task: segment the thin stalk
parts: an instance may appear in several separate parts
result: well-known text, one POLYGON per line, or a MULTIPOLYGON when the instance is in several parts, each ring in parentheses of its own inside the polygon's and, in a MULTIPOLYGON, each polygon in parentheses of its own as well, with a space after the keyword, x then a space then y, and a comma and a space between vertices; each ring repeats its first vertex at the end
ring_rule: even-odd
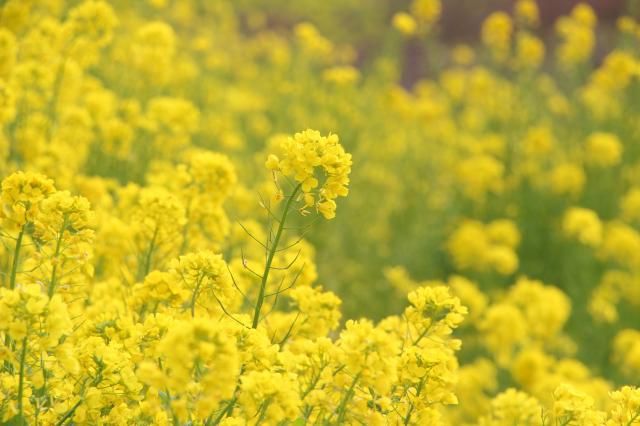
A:
POLYGON ((266 286, 270 270, 271 270, 271 265, 284 229, 284 225, 292 203, 296 196, 301 186, 302 185, 298 184, 284 206, 284 208, 273 243, 269 249, 264 271, 262 275, 261 283, 258 297, 256 303, 252 325, 252 328, 257 328, 259 321, 261 309, 264 301, 266 286))
POLYGON ((22 243, 25 230, 26 224, 21 227, 21 228, 17 238, 15 246, 11 272, 10 277, 10 281, 9 286, 12 290, 15 288, 17 271, 19 262, 19 257, 22 243))
POLYGON ((244 364, 240 369, 237 382, 233 394, 233 396, 215 419, 213 423, 214 426, 219 424, 225 417, 232 414, 235 404, 237 400, 237 395, 240 389, 240 384, 241 386, 240 380, 245 370, 244 364))
POLYGON ((146 254, 145 259, 144 266, 142 270, 142 276, 139 277, 140 280, 147 276, 151 268, 152 257, 157 237, 159 231, 157 225, 154 232, 154 233, 150 242, 148 250, 146 254))
POLYGON ((429 326, 427 326, 416 340, 414 340, 413 344, 414 346, 418 344, 427 334, 429 331, 431 327, 431 323, 429 326))
MULTIPOLYGON (((413 403, 412 402, 407 413, 404 419, 404 425, 406 426, 409 424, 413 411, 415 407, 413 403)), ((416 391, 416 397, 420 396, 420 394, 424 385, 426 377, 423 377, 419 384, 419 385, 416 391)))
POLYGON ((266 416, 267 410, 270 404, 270 400, 268 399, 263 403, 259 413, 259 417, 256 421, 255 426, 257 426, 264 421, 264 419, 266 416))
MULTIPOLYGON (((188 247, 188 233, 190 222, 191 221, 187 220, 183 228, 182 237, 182 241, 179 253, 179 255, 183 255, 186 251, 188 247)), ((188 219, 190 216, 191 206, 191 201, 190 201, 187 209, 185 217, 188 219)))
POLYGON ((212 424, 214 425, 214 426, 219 424, 226 415, 230 413, 230 411, 233 407, 234 406, 237 399, 235 395, 221 411, 218 416, 214 419, 212 424))
POLYGON ((200 286, 204 278, 205 277, 201 275, 198 279, 192 296, 191 303, 191 314, 192 318, 195 317, 195 306, 197 298, 197 295, 200 288, 200 286))
POLYGON ((63 417, 56 423, 56 426, 62 426, 65 422, 71 418, 77 409, 81 404, 83 399, 79 399, 74 405, 71 409, 67 411, 63 417))
POLYGON ((344 418, 346 414, 346 407, 349 401, 353 397, 355 387, 360 376, 359 372, 354 378, 352 383, 350 387, 341 402, 338 409, 338 415, 337 424, 344 424, 344 418))
POLYGON ((640 410, 637 412, 636 412, 634 416, 628 421, 626 426, 632 426, 635 421, 639 416, 640 418, 640 410))
POLYGON ((40 356, 40 366, 42 371, 43 377, 42 396, 47 396, 48 399, 46 388, 47 388, 47 376, 45 368, 44 360, 42 354, 40 356))
MULTIPOLYGON (((10 276, 9 287, 12 291, 15 287, 16 283, 17 272, 19 264, 19 257, 25 231, 26 225, 26 216, 25 218, 25 222, 20 229, 16 242, 14 250, 12 265, 10 276)), ((12 340, 7 332, 5 336, 5 344, 8 348, 12 348, 12 340)), ((10 372, 10 365, 9 361, 5 361, 5 369, 10 372)))
POLYGON ((63 222, 56 244, 54 256, 54 260, 55 262, 52 268, 52 270, 48 292, 48 297, 51 298, 54 292, 56 283, 56 278, 58 263, 58 257, 60 253, 62 244, 63 236, 67 226, 67 218, 65 215, 63 222))
POLYGON ((19 376, 18 389, 18 393, 17 397, 18 401, 18 417, 22 422, 23 418, 23 404, 24 382, 24 373, 26 357, 27 343, 27 337, 24 337, 22 343, 22 348, 20 358, 19 376))
POLYGON ((62 53, 60 62, 56 71, 56 76, 54 82, 52 95, 48 102, 47 109, 50 124, 47 128, 47 134, 48 138, 51 138, 53 129, 54 121, 57 110, 57 106, 68 57, 69 48, 65 47, 62 53))
MULTIPOLYGON (((12 291, 15 288, 16 282, 17 271, 19 263, 19 257, 25 231, 26 221, 22 226, 18 235, 15 246, 10 276, 9 287, 12 291)), ((11 349, 12 345, 12 340, 7 332, 5 336, 5 346, 11 349)), ((8 360, 4 363, 6 371, 11 371, 12 367, 8 360)), ((20 378, 21 380, 20 385, 22 385, 22 371, 20 378)), ((20 398, 20 404, 23 402, 20 398)), ((20 388, 20 392, 22 391, 20 388)))
POLYGON ((43 355, 41 353, 40 358, 40 367, 42 371, 43 377, 44 382, 42 387, 37 390, 38 397, 38 401, 35 406, 35 425, 40 425, 39 416, 41 409, 41 405, 46 405, 49 403, 43 403, 44 400, 48 401, 47 390, 46 391, 47 385, 47 380, 46 371, 44 365, 43 355))
MULTIPOLYGON (((317 375, 313 378, 311 382, 305 391, 304 390, 299 400, 303 401, 306 397, 316 386, 321 378, 321 374, 325 367, 322 367, 319 371, 317 375)), ((312 410, 312 407, 307 403, 303 411, 305 420, 308 420, 312 410)))

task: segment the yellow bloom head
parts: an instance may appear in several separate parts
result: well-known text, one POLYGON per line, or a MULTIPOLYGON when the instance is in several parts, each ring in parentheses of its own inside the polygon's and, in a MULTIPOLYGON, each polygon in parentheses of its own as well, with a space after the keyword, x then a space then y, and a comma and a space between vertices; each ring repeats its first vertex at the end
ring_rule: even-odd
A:
POLYGON ((306 130, 281 141, 280 148, 281 158, 273 154, 269 155, 266 162, 266 167, 273 171, 292 178, 297 182, 304 195, 303 199, 305 203, 304 208, 313 207, 327 219, 335 217, 336 204, 334 199, 348 195, 349 176, 352 164, 351 155, 344 150, 336 134, 321 136, 320 132, 312 130, 306 130))

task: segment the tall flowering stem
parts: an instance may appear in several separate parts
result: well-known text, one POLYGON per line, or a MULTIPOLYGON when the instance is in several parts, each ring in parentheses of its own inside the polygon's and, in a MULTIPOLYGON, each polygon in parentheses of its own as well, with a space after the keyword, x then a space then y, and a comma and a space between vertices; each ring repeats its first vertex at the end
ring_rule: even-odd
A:
POLYGON ((18 235, 15 246, 13 259, 11 272, 10 277, 10 283, 9 288, 14 289, 15 287, 17 271, 19 263, 19 257, 23 238, 25 230, 25 225, 23 225, 18 235))
POLYGON ((58 266, 59 257, 62 246, 62 242, 64 234, 66 230, 67 225, 67 217, 65 216, 61 230, 56 241, 56 244, 54 256, 54 263, 52 269, 49 287, 48 290, 48 296, 51 297, 53 296, 56 284, 56 277, 58 266))
POLYGON ((300 210, 301 214, 306 215, 311 213, 306 209, 314 209, 327 219, 335 218, 336 203, 334 199, 348 195, 349 174, 351 170, 351 154, 345 152, 340 143, 337 135, 322 136, 318 131, 307 129, 281 141, 279 148, 280 157, 274 154, 270 154, 265 163, 267 169, 271 170, 276 181, 279 174, 290 177, 297 183, 285 204, 272 245, 267 248, 267 257, 253 316, 252 328, 257 328, 260 318, 260 313, 265 297, 265 291, 272 263, 285 227, 287 217, 294 201, 303 201, 303 205, 300 210), (317 176, 324 176, 319 180, 317 176))
POLYGON ((18 407, 18 417, 22 422, 24 418, 23 411, 24 386, 25 365, 27 348, 27 337, 23 337, 22 346, 20 358, 20 364, 19 371, 17 403, 18 407))
POLYGON ((260 317, 260 313, 265 297, 265 292, 269 274, 275 253, 277 252, 279 243, 283 233, 287 217, 294 199, 296 198, 301 187, 299 183, 294 189, 292 193, 288 198, 285 204, 282 215, 279 221, 278 228, 273 243, 269 248, 264 271, 262 275, 259 293, 256 302, 252 324, 252 328, 257 328, 260 317))

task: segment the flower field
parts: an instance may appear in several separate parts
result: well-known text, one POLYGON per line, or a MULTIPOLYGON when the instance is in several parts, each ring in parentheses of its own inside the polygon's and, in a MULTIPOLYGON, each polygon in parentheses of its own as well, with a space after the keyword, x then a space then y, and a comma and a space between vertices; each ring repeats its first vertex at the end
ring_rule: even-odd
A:
POLYGON ((640 26, 637 1, 629 0, 625 13, 605 23, 587 3, 578 3, 550 23, 544 23, 536 0, 516 0, 508 9, 486 12, 471 40, 457 41, 443 35, 441 20, 447 3, 440 0, 295 0, 0 0, 0 425, 317 425, 640 426, 640 26))

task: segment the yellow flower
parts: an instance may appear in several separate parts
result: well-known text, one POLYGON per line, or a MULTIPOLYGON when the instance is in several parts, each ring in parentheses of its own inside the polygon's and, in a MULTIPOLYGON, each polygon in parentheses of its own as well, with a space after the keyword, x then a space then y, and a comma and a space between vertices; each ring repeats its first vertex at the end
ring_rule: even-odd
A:
POLYGON ((351 66, 338 66, 327 69, 323 73, 323 79, 330 82, 340 85, 347 85, 355 83, 359 80, 360 76, 360 72, 355 68, 351 66))
POLYGON ((442 7, 440 0, 413 0, 411 7, 411 12, 412 14, 418 22, 424 24, 422 25, 430 26, 437 21, 440 16, 442 7))
POLYGON ((486 18, 482 25, 482 42, 488 47, 489 47, 495 58, 500 61, 505 60, 509 53, 510 46, 513 29, 513 24, 509 15, 503 12, 494 12, 486 18))
POLYGON ((134 67, 140 71, 143 75, 149 77, 152 82, 160 84, 166 83, 171 73, 171 66, 176 50, 176 36, 174 30, 169 24, 159 21, 155 21, 143 25, 138 28, 130 48, 132 53, 132 59, 134 67))
POLYGON ((543 63, 545 52, 545 48, 543 42, 536 37, 527 33, 519 33, 516 38, 516 52, 514 60, 517 69, 527 69, 529 70, 538 68, 543 63))
POLYGON ((568 163, 564 163, 558 165, 551 170, 549 177, 549 182, 551 191, 559 195, 569 195, 576 196, 582 192, 586 178, 584 171, 581 167, 575 164, 568 163))
POLYGON ((10 175, 2 181, 2 200, 3 206, 2 213, 2 217, 8 221, 8 226, 23 226, 25 223, 34 221, 38 215, 41 207, 41 202, 47 197, 55 192, 53 181, 40 174, 19 171, 10 175))
POLYGON ((566 66, 571 67, 583 63, 591 56, 595 43, 595 36, 593 30, 595 24, 596 18, 595 14, 589 5, 582 3, 574 7, 570 16, 559 18, 556 23, 556 32, 560 35, 563 40, 557 49, 557 54, 560 64, 566 66))
POLYGON ((489 239, 495 244, 501 244, 511 248, 515 248, 519 245, 521 238, 519 230, 514 222, 506 219, 499 219, 491 222, 487 225, 486 230, 489 239))
POLYGON ((301 286, 289 291, 288 296, 295 302, 298 312, 302 315, 297 322, 299 330, 296 330, 296 334, 302 336, 312 338, 314 337, 319 338, 328 335, 330 331, 335 330, 339 324, 341 314, 339 309, 342 302, 333 292, 323 292, 321 288, 316 288, 309 286, 301 286))
POLYGON ((490 264, 496 271, 502 275, 509 275, 514 273, 518 268, 519 263, 517 255, 511 248, 498 245, 490 248, 486 255, 488 264, 490 264))
POLYGON ((453 60, 456 64, 463 65, 469 65, 473 62, 475 58, 475 54, 473 49, 467 45, 462 44, 454 46, 452 50, 451 55, 453 60))
POLYGON ((406 36, 410 36, 415 34, 417 28, 417 24, 414 18, 409 14, 405 12, 397 12, 393 17, 392 21, 394 28, 406 36))
POLYGON ((316 209, 327 219, 335 218, 336 198, 348 195, 349 175, 351 171, 351 154, 345 152, 337 135, 322 136, 318 131, 306 130, 286 139, 279 140, 280 144, 279 149, 282 154, 280 157, 270 153, 266 163, 267 167, 271 170, 276 170, 286 176, 290 176, 300 184, 300 188, 304 195, 305 207, 310 207, 309 202, 314 200, 316 209), (313 195, 313 200, 309 195, 313 195))
POLYGON ((589 136, 586 142, 585 149, 586 160, 588 164, 598 167, 609 167, 617 165, 621 161, 622 155, 622 145, 617 136, 609 133, 598 132, 589 136))
POLYGON ((16 39, 13 33, 7 28, 0 28, 0 78, 5 79, 15 65, 17 57, 17 50, 16 39))
POLYGON ((306 22, 295 25, 294 31, 297 39, 298 39, 304 49, 315 55, 319 56, 320 58, 324 58, 330 55, 333 51, 334 47, 330 40, 329 40, 322 35, 313 24, 306 22))
POLYGON ((483 318, 478 324, 478 328, 482 335, 482 340, 487 349, 494 354, 499 365, 508 365, 512 358, 515 348, 524 342, 528 334, 527 324, 525 318, 520 310, 510 304, 502 303, 493 305, 487 309, 483 318))
POLYGON ((562 224, 563 230, 567 236, 577 238, 579 242, 588 246, 597 247, 602 242, 603 226, 596 212, 588 209, 576 207, 572 207, 565 212, 562 224))
POLYGON ((0 125, 7 123, 13 120, 15 116, 16 110, 16 98, 12 88, 0 77, 0 125))
POLYGON ((634 268, 640 265, 640 256, 637 252, 640 248, 640 234, 633 228, 621 222, 612 222, 605 226, 603 242, 600 247, 600 255, 609 260, 634 268))
POLYGON ((606 424, 609 425, 623 424, 630 425, 640 423, 640 388, 629 386, 623 386, 622 388, 610 393, 610 397, 614 401, 615 406, 611 411, 611 420, 606 424))
POLYGON ((527 26, 536 27, 539 23, 539 12, 537 4, 535 0, 518 0, 515 5, 514 12, 517 20, 521 22, 527 26))
POLYGON ((620 206, 621 212, 623 219, 630 221, 636 221, 640 220, 640 188, 634 187, 629 190, 620 200, 620 206))
POLYGON ((101 1, 87 0, 70 11, 67 23, 72 34, 72 37, 83 37, 101 46, 108 44, 111 40, 114 29, 118 22, 117 18, 112 8, 108 3, 101 1))
POLYGON ((518 307, 527 323, 527 329, 531 337, 544 341, 548 341, 555 337, 562 329, 569 317, 571 310, 571 302, 567 295, 554 286, 545 284, 536 280, 532 280, 522 277, 511 287, 505 300, 518 307))
POLYGON ((612 362, 623 372, 629 377, 636 377, 640 372, 640 332, 632 329, 621 329, 616 335, 613 340, 612 347, 612 362))
POLYGON ((272 154, 271 153, 268 157, 267 161, 265 162, 265 166, 270 170, 274 170, 274 171, 279 169, 279 160, 277 156, 272 154))
POLYGON ((282 421, 284 419, 295 420, 298 415, 301 402, 297 393, 294 387, 294 376, 274 372, 264 371, 254 371, 242 377, 239 400, 240 405, 244 412, 246 417, 251 417, 254 413, 259 412, 263 405, 266 407, 264 412, 263 417, 269 423, 282 421), (267 406, 263 403, 267 400, 271 402, 267 406))
POLYGON ((320 202, 317 204, 317 208, 319 212, 323 215, 325 219, 333 219, 335 216, 336 204, 334 200, 325 200, 327 201, 320 202))
POLYGON ((568 384, 563 384, 554 390, 553 394, 554 398, 553 409, 553 415, 556 422, 568 424, 595 425, 604 424, 605 413, 596 411, 593 407, 594 403, 593 398, 568 384))
POLYGON ((536 399, 525 393, 512 388, 510 388, 495 397, 491 402, 491 424, 501 425, 518 424, 540 425, 540 415, 541 409, 540 404, 536 399))

